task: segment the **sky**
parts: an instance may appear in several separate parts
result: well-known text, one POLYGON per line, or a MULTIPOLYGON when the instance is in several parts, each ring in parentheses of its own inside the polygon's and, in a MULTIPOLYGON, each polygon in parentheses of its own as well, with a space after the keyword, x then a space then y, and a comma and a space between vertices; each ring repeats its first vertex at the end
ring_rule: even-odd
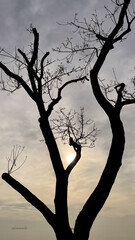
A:
MULTIPOLYGON (((55 188, 55 178, 47 150, 42 141, 42 136, 39 129, 38 120, 38 113, 36 107, 30 98, 21 90, 10 94, 0 91, 0 175, 7 170, 8 159, 13 146, 16 144, 26 146, 18 161, 22 162, 27 157, 25 164, 17 171, 12 176, 27 187, 53 210, 53 204, 55 188)), ((65 40, 66 36, 72 34, 71 29, 58 25, 57 22, 64 22, 72 20, 76 12, 82 20, 85 16, 88 20, 96 8, 100 17, 103 18, 104 8, 102 6, 110 4, 110 0, 101 1, 99 0, 84 1, 78 0, 22 0, 0 0, 0 47, 12 52, 16 48, 20 48, 27 47, 31 40, 31 36, 26 30, 31 24, 36 27, 40 35, 40 47, 44 52, 49 51, 52 58, 55 53, 51 50, 65 40)), ((70 220, 71 226, 74 226, 75 219, 89 195, 97 184, 107 159, 111 138, 111 133, 107 117, 94 98, 89 83, 68 87, 64 91, 60 106, 71 108, 78 110, 80 107, 84 106, 87 116, 93 120, 99 130, 95 148, 90 149, 84 148, 82 154, 82 158, 73 171, 69 180, 69 198, 68 196, 70 220)), ((90 240, 133 240, 135 235, 135 163, 134 159, 135 153, 134 131, 135 127, 135 110, 134 106, 128 106, 123 109, 121 116, 124 124, 126 136, 126 143, 122 166, 109 197, 105 205, 94 222, 90 236, 90 240)), ((28 203, 13 189, 0 178, 0 240, 12 240, 16 239, 25 240, 31 240, 41 239, 54 240, 55 238, 53 231, 44 219, 41 214, 28 203)), ((120 82, 124 82, 130 90, 130 79, 134 76, 135 58, 134 52, 135 48, 134 42, 135 36, 135 24, 133 24, 131 33, 127 40, 122 43, 118 43, 108 56, 102 69, 100 77, 109 80, 114 79, 113 68, 120 82)), ((63 145, 59 140, 58 142, 63 162, 67 166, 66 157, 72 150, 68 145, 63 145)))

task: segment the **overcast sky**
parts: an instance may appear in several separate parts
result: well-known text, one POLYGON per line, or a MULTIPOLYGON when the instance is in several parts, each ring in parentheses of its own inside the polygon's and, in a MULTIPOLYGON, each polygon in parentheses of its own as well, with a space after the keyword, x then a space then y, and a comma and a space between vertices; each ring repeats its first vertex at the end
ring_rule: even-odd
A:
MULTIPOLYGON (((0 174, 7 171, 7 159, 15 143, 25 147, 20 160, 24 160, 27 155, 27 160, 23 166, 16 172, 12 176, 18 180, 27 187, 42 200, 53 210, 54 190, 55 179, 47 150, 44 146, 38 124, 38 113, 34 104, 28 96, 21 90, 10 95, 5 92, 0 92, 0 174)), ((82 20, 85 16, 88 20, 96 8, 102 19, 104 10, 103 8, 104 4, 110 5, 110 0, 67 0, 0 0, 0 47, 4 48, 8 51, 14 51, 15 47, 20 48, 27 47, 31 40, 31 36, 26 30, 31 24, 36 27, 40 35, 40 47, 44 52, 49 51, 53 59, 53 53, 52 48, 59 45, 66 37, 70 30, 58 25, 57 22, 65 22, 73 19, 76 12, 82 20)), ((104 207, 98 216, 93 226, 90 240, 134 240, 135 232, 135 150, 134 134, 135 124, 134 118, 135 114, 134 105, 123 108, 122 115, 126 133, 126 145, 123 159, 123 163, 112 191, 104 207)), ((107 117, 97 103, 92 94, 89 83, 82 85, 79 84, 68 88, 63 92, 63 98, 60 105, 69 109, 74 108, 78 110, 80 106, 84 106, 88 117, 95 121, 96 126, 100 130, 95 148, 91 149, 83 149, 82 158, 72 173, 70 178, 69 189, 69 209, 71 226, 74 226, 74 221, 78 213, 97 183, 105 164, 110 144, 111 134, 107 117)), ((0 240, 12 240, 16 239, 25 240, 34 240, 41 239, 54 240, 55 238, 53 231, 48 225, 40 213, 29 204, 14 190, 0 178, 0 240)), ((114 78, 113 70, 114 68, 119 82, 124 82, 127 84, 134 75, 135 59, 135 46, 134 42, 135 36, 135 24, 133 24, 131 34, 125 42, 116 45, 109 55, 101 72, 101 77, 110 80, 114 78)), ((59 145, 64 163, 66 165, 66 156, 71 151, 70 147, 59 142, 59 145)))

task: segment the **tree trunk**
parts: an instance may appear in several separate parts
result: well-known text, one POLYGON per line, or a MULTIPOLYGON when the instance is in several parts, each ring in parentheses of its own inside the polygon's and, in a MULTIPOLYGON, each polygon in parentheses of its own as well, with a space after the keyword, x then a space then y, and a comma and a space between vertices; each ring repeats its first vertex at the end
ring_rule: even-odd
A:
POLYGON ((72 240, 73 238, 72 230, 71 229, 69 224, 68 211, 67 197, 68 185, 68 177, 65 173, 64 175, 57 178, 56 187, 55 199, 54 201, 55 205, 56 223, 55 233, 56 233, 57 240, 72 240))
POLYGON ((88 199, 83 208, 79 214, 76 221, 75 228, 75 240, 88 240, 89 236, 89 233, 93 223, 97 215, 102 208, 109 194, 115 180, 120 167, 124 149, 125 141, 125 137, 124 132, 123 125, 118 115, 116 117, 116 113, 114 110, 114 116, 112 116, 110 120, 111 124, 112 132, 113 135, 112 142, 107 162, 101 177, 97 186, 91 195, 88 199))
POLYGON ((47 114, 46 113, 42 107, 41 109, 41 101, 39 105, 38 103, 38 107, 40 115, 39 121, 41 130, 48 148, 51 160, 55 174, 56 178, 56 190, 54 202, 55 206, 55 223, 53 227, 54 230, 56 235, 57 240, 72 240, 73 236, 72 231, 69 224, 68 211, 67 197, 68 185, 68 175, 65 170, 63 166, 58 148, 49 123, 47 114))

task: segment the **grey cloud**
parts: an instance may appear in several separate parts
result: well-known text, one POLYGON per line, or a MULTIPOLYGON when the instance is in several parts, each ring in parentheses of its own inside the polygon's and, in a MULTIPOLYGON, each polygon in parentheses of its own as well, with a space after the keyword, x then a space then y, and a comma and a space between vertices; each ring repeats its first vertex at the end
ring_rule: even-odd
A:
MULTIPOLYGON (((42 32, 42 36, 44 39, 44 44, 48 45, 56 42, 56 39, 61 39, 61 33, 57 34, 57 30, 58 26, 57 27, 56 21, 62 21, 63 22, 73 18, 76 12, 80 12, 82 16, 85 11, 89 11, 87 7, 89 1, 85 0, 86 1, 61 1, 63 0, 51 1, 25 1, 27 0, 21 2, 17 0, 11 3, 11 1, 7 0, 6 1, 2 0, 1 3, 0 16, 1 20, 0 23, 1 33, 2 31, 1 40, 1 45, 3 42, 4 48, 7 45, 15 45, 21 41, 20 38, 25 30, 31 23, 38 28, 39 32, 42 32), (10 37, 10 43, 9 40, 9 35, 10 37), (80 11, 81 8, 81 13, 80 11)), ((94 1, 89 4, 90 7, 94 1)))
POLYGON ((11 95, 7 96, 6 94, 2 94, 0 97, 1 101, 3 101, 3 105, 1 106, 0 119, 0 130, 2 135, 3 133, 3 138, 5 135, 5 141, 9 139, 12 141, 19 140, 19 142, 25 142, 26 137, 27 138, 31 141, 39 141, 41 136, 39 132, 38 123, 38 114, 36 111, 35 106, 29 98, 29 97, 24 94, 19 90, 16 94, 17 95, 11 95))

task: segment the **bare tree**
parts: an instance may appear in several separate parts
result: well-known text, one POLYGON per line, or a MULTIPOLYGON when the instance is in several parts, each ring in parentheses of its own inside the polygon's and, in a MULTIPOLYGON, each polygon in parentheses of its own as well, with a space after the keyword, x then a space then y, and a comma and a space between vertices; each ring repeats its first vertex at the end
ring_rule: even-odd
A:
MULTIPOLYGON (((14 91, 22 86, 36 104, 39 112, 39 122, 42 133, 49 152, 56 178, 56 189, 54 202, 55 206, 55 214, 41 201, 26 188, 7 173, 2 174, 2 178, 17 191, 28 201, 40 211, 48 222, 53 227, 57 240, 88 240, 91 227, 97 215, 103 206, 109 194, 122 162, 122 158, 125 144, 125 137, 123 125, 119 115, 123 106, 130 104, 135 103, 134 94, 128 94, 125 89, 125 84, 121 83, 114 86, 105 86, 99 79, 99 72, 109 52, 114 48, 114 44, 124 39, 131 30, 131 24, 135 18, 129 7, 130 0, 111 0, 114 5, 114 10, 112 11, 107 8, 107 16, 113 22, 113 27, 108 29, 103 30, 103 21, 99 21, 97 13, 95 12, 89 24, 84 18, 84 22, 80 22, 75 14, 74 22, 68 22, 67 24, 74 27, 76 32, 78 32, 82 40, 82 44, 75 44, 68 38, 66 42, 62 44, 62 47, 55 49, 59 52, 63 52, 67 53, 66 57, 67 63, 72 61, 75 54, 80 53, 85 61, 83 66, 74 68, 70 71, 65 71, 64 66, 61 64, 59 68, 53 75, 48 69, 45 73, 45 67, 51 63, 51 60, 45 64, 45 61, 49 54, 48 52, 42 57, 40 62, 38 62, 39 35, 36 29, 32 27, 32 32, 34 35, 34 43, 29 55, 18 48, 18 52, 22 55, 23 61, 19 59, 17 54, 15 59, 17 63, 18 74, 11 71, 6 65, 1 62, 0 67, 10 78, 10 86, 14 86, 14 91), (94 96, 107 115, 109 119, 112 132, 112 139, 111 146, 105 167, 98 183, 94 191, 89 197, 77 217, 73 232, 69 224, 67 199, 68 181, 69 175, 81 157, 81 149, 84 143, 87 143, 87 139, 91 139, 93 144, 96 136, 96 128, 94 127, 85 135, 83 129, 84 125, 88 126, 89 122, 84 119, 82 110, 78 118, 81 127, 79 129, 74 123, 73 119, 74 114, 70 112, 67 116, 61 108, 62 117, 57 121, 53 121, 54 130, 61 135, 64 140, 69 139, 69 144, 74 148, 76 155, 72 163, 65 169, 60 156, 57 144, 50 126, 49 119, 54 107, 61 100, 61 92, 67 85, 87 79, 87 73, 90 65, 90 81, 93 91, 94 96), (62 85, 62 77, 66 75, 70 75, 71 72, 79 72, 79 78, 74 79, 67 81, 62 85), (116 90, 116 100, 110 101, 108 95, 111 88, 116 90), (28 79, 24 80, 20 74, 20 71, 26 69, 28 74, 28 79), (42 99, 45 92, 49 97, 49 102, 42 99), (54 98, 53 86, 58 88, 57 94, 54 98), (94 61, 93 65, 90 64, 94 61), (104 95, 102 90, 104 90, 104 95)), ((1 80, 3 89, 7 89, 7 86, 3 80, 1 80)), ((1 54, 7 56, 7 53, 1 49, 1 54)))
POLYGON ((39 119, 38 119, 40 127, 45 143, 47 146, 56 178, 56 189, 54 202, 55 208, 55 214, 39 199, 34 195, 25 187, 11 176, 13 172, 18 170, 22 166, 24 162, 17 167, 17 160, 23 150, 20 146, 14 146, 10 156, 8 159, 8 173, 3 173, 2 178, 36 208, 40 211, 51 226, 54 229, 57 239, 72 239, 73 234, 69 224, 67 199, 68 183, 68 179, 71 172, 81 157, 81 150, 84 145, 88 147, 93 147, 96 139, 97 130, 93 122, 85 118, 84 108, 81 108, 80 114, 73 111, 66 113, 64 109, 60 109, 60 114, 58 114, 58 118, 50 119, 54 106, 59 103, 62 97, 62 92, 65 87, 71 84, 88 80, 86 76, 70 79, 71 75, 78 72, 82 69, 73 67, 69 71, 61 63, 57 65, 53 60, 47 59, 49 52, 46 53, 40 58, 41 53, 39 49, 39 34, 36 29, 31 26, 29 30, 34 36, 34 42, 28 52, 23 51, 19 48, 15 53, 15 57, 9 53, 4 49, 1 49, 1 56, 10 60, 5 64, 0 61, 0 67, 2 71, 0 84, 2 90, 7 91, 11 93, 22 87, 36 104, 39 114, 39 119), (67 141, 70 146, 72 146, 75 152, 75 157, 65 170, 56 141, 57 137, 61 137, 63 140, 67 141), (52 63, 57 69, 53 71, 49 68, 52 63), (13 62, 15 64, 14 71, 10 70, 13 62), (4 79, 3 73, 5 73, 9 78, 4 79), (18 52, 21 56, 21 59, 18 54, 18 52), (10 69, 8 66, 9 63, 10 69))
POLYGON ((79 214, 76 220, 74 233, 75 239, 79 240, 83 239, 88 240, 90 229, 97 215, 103 206, 111 190, 122 162, 122 158, 125 144, 125 134, 123 124, 120 118, 121 111, 124 106, 135 103, 135 98, 134 93, 128 93, 124 83, 120 83, 119 84, 114 71, 115 81, 107 85, 100 79, 99 73, 103 65, 108 54, 114 47, 117 42, 121 42, 126 39, 131 30, 131 25, 135 19, 135 13, 132 3, 130 7, 130 0, 111 0, 112 4, 114 4, 114 9, 112 10, 105 6, 106 12, 106 18, 113 23, 111 29, 111 26, 104 28, 104 21, 99 21, 96 10, 89 22, 84 17, 84 21, 79 21, 76 13, 74 19, 74 20, 65 24, 63 24, 74 28, 73 32, 78 34, 81 40, 73 43, 73 38, 67 38, 66 42, 63 42, 61 46, 54 50, 60 53, 65 53, 67 62, 72 62, 76 54, 80 53, 79 60, 83 62, 83 69, 82 74, 85 70, 86 75, 90 73, 90 81, 95 98, 107 115, 109 120, 112 133, 112 140, 110 149, 106 164, 99 181, 95 189, 86 202, 79 214), (115 91, 116 95, 116 99, 109 99, 109 92, 115 91))

